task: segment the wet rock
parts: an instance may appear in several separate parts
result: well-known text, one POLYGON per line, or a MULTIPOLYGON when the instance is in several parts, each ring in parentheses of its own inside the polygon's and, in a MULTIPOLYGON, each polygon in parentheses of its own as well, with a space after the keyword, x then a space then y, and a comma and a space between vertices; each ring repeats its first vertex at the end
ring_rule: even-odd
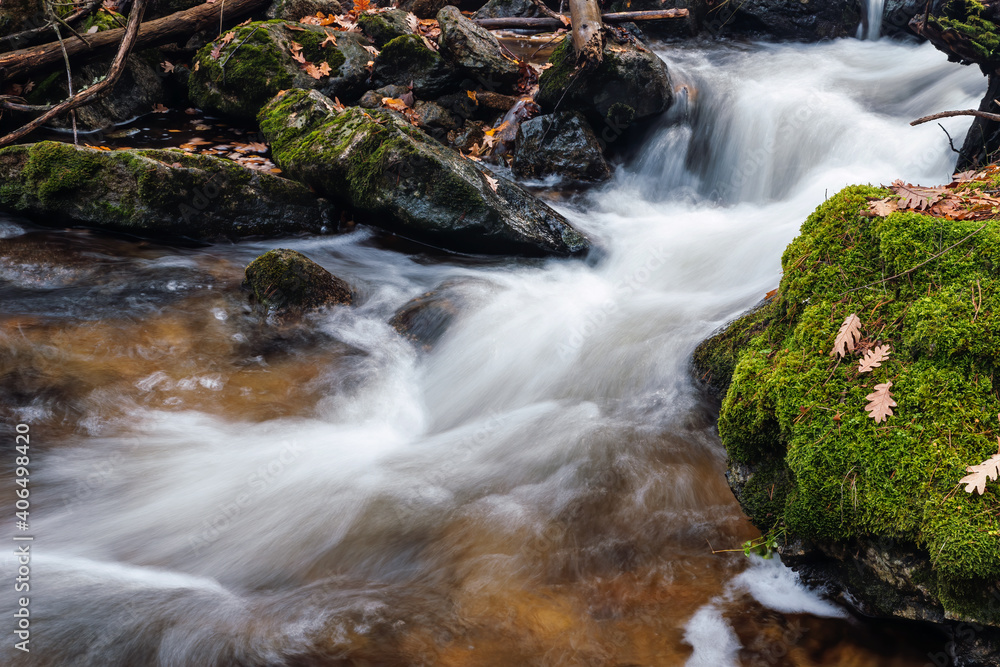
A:
POLYGON ((321 232, 324 228, 327 209, 306 187, 270 174, 248 170, 228 160, 170 150, 103 151, 49 141, 0 149, 0 206, 48 227, 75 224, 155 238, 232 239, 248 236, 321 232))
POLYGON ((299 252, 287 249, 276 249, 267 252, 253 260, 245 269, 244 287, 252 292, 254 300, 272 312, 279 314, 293 313, 327 306, 350 305, 354 299, 348 284, 299 252))
POLYGON ((427 47, 421 38, 415 35, 405 35, 389 41, 374 60, 372 79, 378 87, 392 84, 412 87, 413 92, 419 97, 425 99, 433 98, 457 89, 460 79, 455 69, 437 52, 427 47))
POLYGON ((537 17, 542 15, 537 6, 530 0, 491 0, 477 10, 473 16, 474 19, 495 18, 524 17, 537 17))
POLYGON ((513 175, 523 179, 535 179, 555 175, 576 181, 602 181, 610 178, 611 173, 602 153, 601 146, 589 125, 580 113, 573 112, 561 112, 535 118, 521 123, 517 136, 512 165, 513 175))
POLYGON ((426 131, 428 129, 437 129, 450 130, 457 129, 461 124, 460 119, 457 118, 441 105, 434 102, 421 101, 417 101, 414 106, 414 110, 419 118, 419 126, 426 131))
POLYGON ((381 49, 389 42, 395 38, 414 33, 414 24, 411 24, 411 18, 406 12, 399 9, 393 9, 383 12, 362 14, 357 21, 358 26, 361 30, 373 43, 377 48, 381 49))
MULTIPOLYGON (((132 54, 127 60, 125 69, 110 93, 93 103, 76 110, 77 128, 82 131, 106 129, 116 124, 124 122, 151 111, 155 105, 165 103, 168 95, 162 79, 152 65, 145 58, 132 54)), ((29 101, 35 104, 54 104, 68 98, 65 71, 57 71, 42 79, 29 96, 29 101)), ((73 75, 75 93, 107 74, 112 59, 108 57, 85 63, 73 75)), ((53 120, 51 124, 56 127, 71 127, 72 121, 68 114, 53 120)))
POLYGON ((730 7, 721 7, 710 0, 695 0, 691 8, 692 14, 698 17, 700 29, 716 35, 742 35, 764 37, 780 40, 813 41, 843 37, 853 37, 862 19, 862 4, 848 0, 813 0, 786 2, 778 0, 749 0, 730 7))
POLYGON ((398 5, 399 8, 405 11, 411 12, 419 18, 424 19, 434 18, 438 11, 450 3, 446 0, 402 0, 398 5))
POLYGON ((481 146, 484 138, 486 127, 482 121, 470 120, 465 122, 460 130, 450 132, 448 135, 448 141, 451 146, 457 150, 465 151, 469 151, 475 146, 481 146))
POLYGON ((517 63, 505 56, 496 38, 487 30, 480 27, 462 15, 455 6, 446 6, 437 13, 441 34, 438 41, 441 55, 452 63, 464 74, 479 82, 482 88, 500 92, 513 92, 520 77, 520 71, 517 63))
POLYGON ((303 18, 309 16, 314 16, 318 13, 329 15, 340 15, 343 10, 338 0, 277 0, 268 7, 266 14, 267 18, 298 22, 303 18))
POLYGON ((369 109, 374 108, 378 108, 382 106, 382 101, 387 98, 398 99, 410 91, 406 86, 394 85, 390 85, 371 91, 367 91, 358 102, 358 106, 369 109))
MULTIPOLYGON (((0 37, 15 34, 44 24, 44 6, 42 0, 5 0, 0 16, 0 37)), ((13 50, 20 48, 24 45, 15 41, 5 40, 0 40, 0 44, 13 50)))
POLYGON ((555 50, 549 60, 553 66, 542 73, 536 99, 545 112, 551 112, 558 107, 563 110, 570 109, 582 112, 599 132, 606 126, 612 127, 614 132, 620 134, 634 121, 654 116, 668 109, 673 99, 672 86, 666 64, 642 43, 626 40, 621 44, 609 38, 605 47, 602 64, 595 69, 577 70, 571 39, 565 39, 555 50))
POLYGON ((337 97, 346 103, 357 99, 364 92, 369 74, 366 66, 372 55, 363 47, 370 45, 366 37, 356 33, 337 32, 337 45, 320 46, 327 38, 327 32, 320 26, 296 24, 304 30, 290 31, 283 20, 249 23, 233 29, 234 37, 227 45, 218 40, 207 45, 199 51, 189 81, 190 99, 200 108, 247 120, 255 119, 257 113, 278 91, 291 88, 316 88, 331 97, 337 97), (291 42, 302 45, 301 55, 317 67, 326 62, 332 70, 331 75, 313 79, 292 57, 291 42), (217 57, 212 56, 217 48, 217 57))
POLYGON ((487 173, 389 111, 350 108, 338 113, 329 99, 314 91, 293 90, 276 97, 260 114, 260 127, 271 144, 274 158, 285 172, 323 194, 352 207, 361 220, 428 244, 457 251, 497 254, 570 255, 586 252, 590 243, 561 216, 511 182, 487 173))
POLYGON ((389 324, 400 333, 427 349, 432 348, 441 338, 457 316, 471 305, 472 299, 470 292, 473 283, 478 286, 489 285, 485 281, 451 280, 443 283, 433 290, 411 300, 395 312, 389 324))

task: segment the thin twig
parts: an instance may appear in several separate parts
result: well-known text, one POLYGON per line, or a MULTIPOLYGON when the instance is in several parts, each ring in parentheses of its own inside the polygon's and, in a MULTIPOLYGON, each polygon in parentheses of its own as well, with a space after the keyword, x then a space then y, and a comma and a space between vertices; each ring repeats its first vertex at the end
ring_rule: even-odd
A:
POLYGON ((570 20, 563 15, 552 10, 541 0, 531 0, 532 2, 542 13, 551 18, 557 19, 566 26, 570 26, 570 20))
POLYGON ((942 124, 938 123, 939 126, 944 132, 948 138, 949 144, 952 151, 956 153, 960 153, 960 151, 954 147, 953 139, 945 128, 942 124))
POLYGON ((74 36, 75 36, 81 41, 90 49, 91 44, 79 33, 70 25, 53 11, 52 15, 55 20, 71 31, 74 36))
POLYGON ((100 82, 57 105, 44 114, 0 139, 0 147, 10 144, 39 128, 55 117, 95 101, 112 89, 124 71, 127 58, 136 42, 148 0, 135 0, 132 10, 129 15, 127 28, 114 60, 105 79, 100 82))
POLYGON ((946 111, 919 118, 910 122, 911 127, 935 120, 948 117, 963 116, 973 116, 997 122, 1000 122, 1000 114, 995 114, 977 110, 959 110, 955 111, 946 111))
MULTIPOLYGON (((48 31, 54 25, 51 21, 40 27, 27 30, 0 38, 12 44, 16 42, 29 40, 48 31)), ((89 4, 63 19, 67 23, 72 23, 91 14, 101 5, 103 0, 92 0, 89 4)))
MULTIPOLYGON (((62 38, 58 25, 53 25, 53 29, 55 33, 63 53, 67 77, 67 88, 69 99, 74 96, 72 76, 69 56, 62 38)), ((78 139, 76 117, 75 111, 71 111, 72 126, 74 141, 74 145, 78 145, 78 139)))
POLYGON ((875 282, 845 291, 842 295, 870 287, 896 279, 907 275, 928 263, 940 257, 947 252, 963 243, 987 227, 990 221, 988 219, 983 225, 955 243, 906 271, 875 282))

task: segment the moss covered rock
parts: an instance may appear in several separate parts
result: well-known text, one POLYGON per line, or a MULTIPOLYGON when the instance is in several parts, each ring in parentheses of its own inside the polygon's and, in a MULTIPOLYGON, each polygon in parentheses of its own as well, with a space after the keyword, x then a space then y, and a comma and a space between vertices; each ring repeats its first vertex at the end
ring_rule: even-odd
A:
POLYGON ((0 149, 0 208, 21 214, 42 225, 76 224, 143 236, 169 239, 182 237, 207 240, 323 231, 325 210, 304 186, 269 174, 248 170, 228 160, 170 150, 104 151, 49 141, 0 149))
POLYGON ((402 10, 413 13, 418 17, 424 19, 429 19, 434 18, 438 11, 448 4, 448 0, 402 0, 396 5, 402 10))
POLYGON ((285 172, 323 194, 350 206, 363 221, 435 246, 463 252, 573 255, 587 251, 590 243, 560 215, 511 182, 486 172, 387 110, 364 110, 353 106, 339 113, 330 100, 315 91, 293 90, 276 97, 260 114, 260 127, 271 144, 274 158, 285 172))
POLYGON ((415 20, 406 12, 399 9, 392 9, 387 11, 375 13, 366 13, 359 16, 357 22, 358 26, 365 35, 380 49, 395 38, 414 33, 415 20))
POLYGON ((314 16, 320 13, 328 15, 340 15, 343 10, 338 0, 277 0, 271 4, 266 13, 268 19, 279 19, 298 22, 303 18, 309 16, 314 16))
POLYGON ((673 100, 672 86, 666 64, 652 51, 636 42, 617 43, 612 39, 608 39, 604 52, 602 64, 595 69, 577 69, 571 39, 563 40, 550 57, 551 68, 544 71, 539 80, 539 89, 536 100, 546 112, 571 110, 582 112, 599 132, 607 126, 619 134, 633 121, 657 115, 668 109, 673 100))
POLYGON ((604 158, 600 144, 586 120, 581 114, 574 112, 559 112, 554 114, 542 116, 522 122, 518 129, 511 171, 519 178, 541 178, 554 175, 573 181, 604 181, 611 177, 611 170, 604 158))
POLYGON ((350 305, 354 299, 348 284, 299 252, 287 249, 273 249, 256 258, 245 269, 244 287, 252 292, 254 301, 276 314, 294 313, 326 306, 341 305, 350 305))
POLYGON ((697 370, 719 382, 730 380, 719 416, 719 432, 730 458, 730 480, 749 518, 764 531, 786 534, 792 544, 810 543, 823 553, 859 553, 872 548, 872 558, 857 560, 870 583, 849 592, 878 610, 893 606, 876 600, 874 582, 921 597, 927 618, 969 618, 1000 627, 1000 604, 992 605, 989 587, 1000 579, 1000 484, 990 483, 984 495, 969 495, 957 484, 967 468, 997 452, 1000 427, 1000 221, 952 221, 912 212, 896 212, 884 218, 868 216, 868 200, 890 195, 886 189, 851 186, 822 204, 808 219, 781 259, 784 273, 776 299, 703 345, 696 355, 697 370), (830 354, 841 323, 854 312, 862 319, 862 348, 888 344, 893 354, 870 373, 860 374, 857 353, 839 361, 830 354), (877 424, 864 409, 874 385, 889 382, 897 406, 894 415, 877 424), (925 563, 906 576, 880 546, 888 540, 913 549, 925 563))
POLYGON ((460 78, 456 69, 436 52, 425 45, 421 37, 412 34, 398 37, 388 42, 374 61, 372 79, 376 86, 396 85, 411 86, 414 93, 419 97, 426 99, 435 97, 457 89, 460 82, 460 78))
POLYGON ((353 101, 364 92, 368 76, 367 63, 371 57, 364 47, 370 45, 366 37, 356 33, 336 32, 337 44, 322 45, 328 35, 321 26, 295 24, 296 30, 290 30, 285 20, 249 23, 233 29, 234 37, 226 44, 218 40, 207 45, 198 52, 189 81, 189 93, 192 101, 201 108, 252 121, 258 112, 278 91, 290 88, 314 88, 346 102, 353 101), (331 75, 313 79, 292 56, 292 42, 300 44, 302 57, 316 66, 327 63, 332 70, 331 75), (217 48, 218 57, 212 57, 217 48))
MULTIPOLYGON (((0 14, 0 37, 14 34, 44 24, 44 6, 42 0, 4 0, 0 14)), ((9 48, 13 50, 22 47, 16 43, 10 43, 9 48)), ((8 46, 5 41, 4 46, 8 46)))
POLYGON ((520 69, 516 62, 504 54, 497 39, 487 30, 477 25, 462 15, 456 7, 450 5, 438 11, 437 18, 441 31, 438 42, 442 56, 456 66, 461 72, 479 83, 482 88, 493 91, 513 93, 520 76, 520 69))

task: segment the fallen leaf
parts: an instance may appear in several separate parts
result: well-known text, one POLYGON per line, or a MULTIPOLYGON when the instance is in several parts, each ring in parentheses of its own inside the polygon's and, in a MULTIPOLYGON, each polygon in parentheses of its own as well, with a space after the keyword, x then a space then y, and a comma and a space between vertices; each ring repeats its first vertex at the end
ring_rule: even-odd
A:
POLYGON ((307 61, 301 52, 302 48, 302 45, 294 41, 290 43, 289 50, 294 61, 304 65, 308 64, 307 61))
POLYGON ((488 175, 484 172, 482 172, 484 178, 489 186, 493 190, 491 191, 497 192, 498 184, 498 180, 488 175))
POLYGON ((166 113, 170 109, 163 105, 158 103, 153 106, 152 111, 155 113, 166 113))
POLYGON ((870 403, 864 408, 877 423, 881 423, 889 416, 893 416, 893 412, 891 408, 897 406, 891 395, 890 390, 893 383, 890 381, 883 384, 879 384, 874 387, 874 391, 865 397, 870 403))
POLYGON ((211 129, 211 126, 207 125, 203 123, 199 123, 194 126, 194 130, 197 131, 202 132, 207 131, 211 129))
POLYGON ((235 32, 230 31, 223 36, 221 40, 223 44, 228 44, 234 40, 235 36, 235 32))
POLYGON ((354 5, 351 13, 357 15, 369 11, 371 8, 371 4, 370 0, 354 0, 354 5))
POLYGON ((286 23, 284 26, 287 29, 293 31, 306 31, 307 29, 301 26, 294 25, 286 23))
POLYGON ((778 288, 774 288, 766 293, 764 297, 766 300, 770 300, 774 298, 777 294, 778 292, 778 288))
POLYGON ((478 103, 476 92, 476 91, 467 90, 469 91, 466 91, 468 97, 473 101, 478 103))
POLYGON ((86 31, 86 34, 94 34, 98 32, 99 28, 96 24, 86 31))
POLYGON ((34 81, 30 80, 23 86, 23 93, 26 94, 30 92, 30 91, 34 89, 35 85, 34 81))
POLYGON ((373 46, 366 45, 362 47, 367 51, 373 56, 377 57, 379 55, 380 51, 373 46))
MULTIPOLYGON (((210 57, 214 60, 218 60, 220 56, 223 45, 219 44, 214 47, 210 53, 210 57)), ((196 72, 198 68, 198 64, 196 64, 195 70, 196 72)))
POLYGON ((324 76, 328 76, 331 74, 332 70, 330 66, 327 62, 322 62, 318 67, 320 74, 324 76))
POLYGON ((830 356, 835 356, 844 357, 848 351, 854 351, 860 336, 861 320, 853 313, 844 320, 841 326, 834 343, 830 356))
MULTIPOLYGON (((967 493, 977 492, 981 496, 985 491, 986 481, 1000 479, 1000 448, 997 453, 978 465, 968 466, 965 472, 971 473, 960 479, 959 484, 965 484, 967 493)), ((998 444, 1000 444, 1000 438, 998 438, 998 444)))
POLYGON ((164 61, 160 63, 162 68, 165 73, 170 73, 174 71, 175 67, 173 64, 168 61, 164 61))
POLYGON ((305 63, 302 69, 311 77, 318 80, 323 76, 320 71, 313 63, 305 63))
POLYGON ((243 27, 250 24, 253 20, 253 18, 248 18, 243 22, 239 24, 239 27, 243 27))
POLYGON ((941 197, 944 192, 944 188, 938 187, 926 187, 909 184, 897 179, 893 183, 890 187, 899 197, 899 209, 923 210, 927 208, 941 197))
POLYGON ((196 62, 194 66, 193 71, 198 71, 200 68, 200 62, 196 62))
POLYGON ((427 35, 421 35, 421 39, 427 48, 433 51, 438 51, 438 45, 430 40, 427 35))
POLYGON ((952 183, 962 183, 969 182, 974 180, 977 172, 973 170, 969 170, 959 173, 955 173, 952 178, 952 183))
POLYGON ((335 97, 333 101, 333 106, 336 111, 340 112, 344 111, 346 107, 340 101, 338 97, 335 97))
POLYGON ((189 115, 196 115, 200 112, 197 109, 193 108, 187 108, 186 110, 185 108, 185 113, 189 115))
POLYGON ((194 137, 187 142, 188 145, 197 146, 208 145, 212 143, 212 142, 206 140, 199 137, 194 137))
POLYGON ((860 373, 871 372, 875 367, 880 367, 882 362, 886 360, 890 356, 891 352, 888 345, 877 346, 867 351, 860 363, 858 369, 860 373))
POLYGON ((879 217, 884 217, 898 210, 898 205, 894 198, 886 198, 873 201, 869 203, 869 210, 879 217))
POLYGON ((337 41, 336 37, 332 32, 326 31, 326 37, 324 41, 320 45, 321 48, 326 46, 327 44, 331 44, 335 46, 337 45, 337 41))
POLYGON ((401 100, 396 98, 383 98, 382 105, 390 109, 402 112, 408 110, 408 106, 401 100))

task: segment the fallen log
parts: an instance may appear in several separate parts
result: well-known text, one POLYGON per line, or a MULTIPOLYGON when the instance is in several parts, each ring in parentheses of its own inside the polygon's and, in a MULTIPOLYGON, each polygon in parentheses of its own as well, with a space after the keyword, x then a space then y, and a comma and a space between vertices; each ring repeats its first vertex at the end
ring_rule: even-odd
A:
POLYGON ((600 8, 597 0, 569 0, 572 24, 571 33, 572 40, 578 64, 591 64, 595 66, 602 62, 605 40, 600 8))
MULTIPOLYGON (((506 18, 496 18, 474 19, 475 24, 490 30, 511 29, 540 30, 557 29, 565 26, 555 18, 542 17, 524 18, 520 17, 510 17, 506 18)), ((600 15, 604 23, 618 23, 638 21, 667 20, 683 19, 689 15, 689 9, 670 9, 666 10, 638 11, 609 13, 600 15)))
MULTIPOLYGON (((185 37, 204 28, 219 24, 220 20, 236 18, 266 4, 270 0, 227 0, 223 2, 208 3, 142 24, 134 48, 140 49, 161 45, 179 37, 185 37)), ((51 66, 63 59, 63 49, 57 41, 38 46, 0 54, 0 82, 16 79, 36 70, 51 66)), ((114 29, 87 36, 89 46, 77 40, 65 41, 65 49, 70 57, 90 54, 109 49, 119 43, 125 34, 126 29, 114 29)))

